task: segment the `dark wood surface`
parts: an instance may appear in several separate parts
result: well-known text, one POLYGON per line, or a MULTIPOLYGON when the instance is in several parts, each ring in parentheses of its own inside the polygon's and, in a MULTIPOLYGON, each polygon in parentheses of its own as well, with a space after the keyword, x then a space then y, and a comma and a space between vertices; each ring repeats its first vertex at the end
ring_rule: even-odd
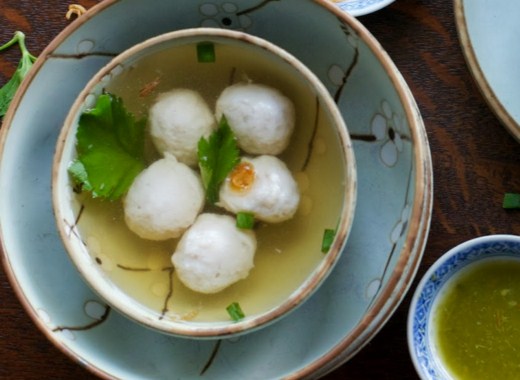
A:
MULTIPOLYGON (((329 375, 325 379, 417 379, 409 356, 406 340, 406 320, 411 294, 420 277, 441 254, 465 240, 484 235, 500 233, 520 235, 520 211, 504 211, 501 207, 503 193, 510 191, 520 192, 520 146, 499 123, 481 95, 466 65, 458 40, 451 0, 398 0, 387 8, 359 19, 377 38, 399 68, 412 91, 420 108, 429 138, 434 168, 434 207, 428 243, 416 278, 409 293, 391 319, 372 341, 351 360, 329 375)), ((0 269, 0 379, 83 379, 95 378, 54 347, 35 326, 20 304, 4 273, 0 269)), ((0 44, 9 40, 15 30, 22 30, 28 37, 27 44, 31 52, 36 55, 69 23, 65 18, 69 2, 64 0, 0 0, 0 44)), ((0 54, 0 87, 14 73, 19 57, 17 48, 0 54)), ((77 0, 86 7, 94 6, 98 0, 77 0)))

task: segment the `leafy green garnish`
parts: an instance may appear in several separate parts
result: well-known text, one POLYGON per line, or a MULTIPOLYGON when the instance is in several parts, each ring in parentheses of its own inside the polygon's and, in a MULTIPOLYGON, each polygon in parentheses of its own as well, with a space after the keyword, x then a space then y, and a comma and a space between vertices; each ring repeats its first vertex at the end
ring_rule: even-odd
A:
POLYGON ((239 303, 237 302, 232 302, 226 309, 232 320, 236 322, 246 317, 242 310, 239 303))
POLYGON ((25 45, 25 36, 23 32, 17 31, 12 39, 4 45, 0 46, 0 51, 2 51, 17 43, 18 43, 22 56, 15 72, 9 81, 5 85, 0 88, 0 117, 3 117, 6 113, 9 106, 16 92, 22 81, 29 71, 37 58, 29 53, 25 45))
POLYGON ((325 229, 324 232, 322 241, 321 252, 326 253, 330 250, 330 246, 331 247, 335 237, 336 231, 332 229, 325 229))
POLYGON ((507 193, 504 195, 503 202, 503 208, 506 209, 513 209, 520 208, 520 193, 507 193))
POLYGON ((225 117, 221 117, 218 128, 211 134, 207 140, 202 136, 198 143, 198 157, 202 180, 206 193, 206 199, 211 204, 215 204, 219 198, 219 190, 222 183, 227 176, 240 161, 239 152, 234 134, 231 129, 225 117))
POLYGON ((254 214, 253 214, 249 212, 238 212, 236 215, 236 226, 241 229, 252 229, 254 226, 255 221, 254 214))
POLYGON ((135 178, 145 168, 144 155, 145 119, 136 121, 134 116, 126 110, 120 98, 108 93, 98 97, 95 107, 84 112, 80 117, 76 137, 77 158, 69 168, 69 172, 82 189, 91 192, 92 196, 115 200, 125 194, 135 178))
POLYGON ((211 63, 215 62, 216 59, 214 45, 212 42, 201 42, 197 44, 197 58, 198 62, 203 63, 211 63))

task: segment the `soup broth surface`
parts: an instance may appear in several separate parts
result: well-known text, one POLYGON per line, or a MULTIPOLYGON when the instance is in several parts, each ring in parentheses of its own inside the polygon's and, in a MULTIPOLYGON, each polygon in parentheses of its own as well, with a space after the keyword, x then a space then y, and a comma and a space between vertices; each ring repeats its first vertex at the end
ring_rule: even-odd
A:
MULTIPOLYGON (((202 322, 230 320, 225 307, 238 301, 246 316, 263 312, 280 304, 299 287, 324 257, 321 246, 324 229, 336 229, 342 208, 346 182, 342 151, 336 133, 327 121, 324 110, 319 108, 316 96, 310 93, 304 84, 288 70, 286 65, 280 65, 256 49, 250 49, 246 53, 236 47, 215 43, 216 61, 212 63, 198 63, 194 44, 170 50, 160 51, 141 59, 113 77, 106 90, 123 98, 126 107, 138 117, 146 116, 149 108, 159 93, 182 87, 199 91, 213 110, 217 97, 224 88, 235 82, 246 80, 269 85, 280 90, 294 102, 296 110, 296 125, 289 148, 279 156, 288 166, 298 183, 301 196, 298 212, 291 220, 275 224, 259 223, 255 229, 258 247, 255 256, 255 265, 247 278, 216 294, 208 295, 196 293, 185 287, 176 276, 171 263, 171 257, 177 243, 177 239, 160 242, 143 240, 129 230, 125 224, 122 203, 91 199, 86 193, 76 197, 83 210, 77 226, 93 257, 107 276, 126 293, 165 318, 193 320, 202 322)), ((158 155, 149 142, 148 156, 151 163, 158 155)))
POLYGON ((519 379, 520 366, 520 260, 511 259, 498 261, 484 261, 472 265, 458 275, 449 286, 436 305, 436 311, 433 315, 434 339, 443 362, 455 379, 466 380, 502 379, 519 379))

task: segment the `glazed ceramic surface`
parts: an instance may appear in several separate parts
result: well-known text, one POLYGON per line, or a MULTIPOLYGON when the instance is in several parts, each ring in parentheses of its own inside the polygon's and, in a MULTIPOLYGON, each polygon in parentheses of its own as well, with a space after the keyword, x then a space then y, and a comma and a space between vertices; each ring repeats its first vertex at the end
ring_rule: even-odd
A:
POLYGON ((392 3, 395 0, 348 0, 344 1, 340 0, 331 0, 334 2, 343 10, 354 16, 360 16, 368 14, 376 11, 392 3))
POLYGON ((420 377, 426 380, 440 380, 450 378, 446 370, 443 366, 436 352, 432 337, 432 317, 436 298, 442 293, 446 283, 459 271, 469 265, 479 260, 498 258, 512 258, 520 259, 520 237, 511 235, 492 235, 474 239, 457 246, 438 259, 426 273, 415 291, 410 307, 408 322, 408 342, 413 363, 420 377))
POLYGON ((155 1, 153 6, 140 0, 109 0, 95 7, 64 30, 44 51, 12 103, 2 127, 0 167, 0 227, 5 271, 30 316, 47 337, 66 353, 93 372, 106 378, 198 378, 204 375, 211 378, 248 379, 319 377, 351 358, 381 329, 403 299, 413 279, 424 250, 431 216, 432 186, 430 154, 425 130, 414 100, 405 82, 383 49, 360 23, 328 1, 279 0, 275 1, 245 0, 238 2, 211 0, 155 1), (358 201, 351 234, 341 259, 325 283, 305 304, 290 316, 260 331, 237 338, 215 341, 198 341, 171 337, 144 328, 113 311, 86 286, 70 261, 58 236, 52 213, 50 187, 52 158, 58 134, 72 102, 95 72, 121 51, 147 38, 170 31, 196 26, 213 26, 241 30, 264 38, 286 49, 310 68, 323 82, 339 106, 350 132, 358 167, 358 201))
POLYGON ((503 124, 516 139, 520 142, 520 89, 518 85, 520 81, 520 67, 518 63, 520 59, 520 52, 517 47, 518 43, 517 38, 520 34, 520 24, 517 19, 520 12, 520 3, 515 1, 469 0, 455 0, 455 13, 460 40, 467 63, 483 95, 492 109, 503 124))
MULTIPOLYGON (((97 73, 79 95, 69 113, 59 137, 53 170, 54 176, 52 184, 54 207, 56 222, 67 252, 87 283, 115 309, 146 326, 178 336, 198 338, 228 337, 262 328, 292 311, 306 300, 323 282, 338 261, 345 246, 352 224, 355 209, 356 191, 356 175, 354 154, 346 126, 341 114, 330 94, 320 81, 307 67, 283 50, 263 39, 241 32, 212 28, 192 28, 159 35, 129 49, 119 55, 97 73), (173 281, 174 271, 168 256, 157 259, 157 252, 138 252, 143 264, 139 269, 125 271, 131 283, 141 283, 148 291, 149 297, 157 299, 156 309, 136 298, 119 286, 111 274, 129 266, 117 260, 122 258, 101 247, 102 243, 95 239, 95 244, 90 244, 88 235, 78 227, 81 217, 86 215, 88 207, 75 194, 68 170, 76 155, 76 135, 80 117, 105 90, 125 72, 132 72, 134 76, 140 63, 165 57, 165 52, 172 53, 189 45, 194 49, 199 42, 214 42, 217 55, 221 46, 234 47, 236 54, 256 54, 257 59, 263 62, 274 62, 277 70, 283 70, 284 76, 298 83, 297 91, 307 99, 306 105, 315 104, 316 109, 308 108, 312 113, 301 118, 306 120, 299 123, 293 135, 312 136, 321 133, 316 131, 319 123, 314 115, 321 115, 320 120, 325 120, 341 147, 334 164, 338 167, 335 173, 344 173, 345 183, 342 191, 338 191, 341 209, 328 208, 338 216, 330 218, 330 213, 319 213, 320 207, 313 207, 309 212, 308 219, 324 222, 322 214, 336 225, 336 242, 325 255, 320 251, 322 234, 317 234, 316 247, 300 237, 295 243, 299 248, 294 250, 299 258, 307 252, 312 253, 319 259, 298 282, 283 288, 283 281, 278 283, 270 265, 269 281, 276 284, 273 294, 280 298, 253 312, 246 312, 246 318, 235 322, 225 314, 225 307, 236 300, 242 304, 265 297, 266 287, 256 286, 248 291, 231 293, 231 298, 221 308, 227 318, 199 319, 195 316, 187 319, 169 309, 174 304, 177 292, 173 281), (153 284, 144 285, 143 270, 153 275, 153 284), (169 268, 158 265, 146 266, 155 261, 166 261, 169 268), (156 293, 163 294, 165 298, 157 297, 156 293), (279 294, 288 294, 285 300, 279 294), (158 287, 164 290, 157 292, 158 287)), ((157 95, 145 98, 126 87, 116 95, 138 99, 142 105, 157 95)), ((216 308, 215 304, 196 305, 197 301, 192 301, 192 313, 216 308)), ((310 144, 308 138, 293 138, 292 146, 303 146, 305 151, 310 144)), ((223 75, 225 84, 237 68, 235 54, 232 68, 223 75)), ((302 170, 300 165, 297 169, 309 176, 308 181, 312 182, 316 171, 302 170)), ((156 64, 150 71, 155 76, 162 66, 156 64)), ((275 76, 275 70, 264 66, 263 70, 275 76)), ((276 265, 276 253, 269 264, 276 265)), ((122 257, 128 257, 128 250, 124 250, 122 257)), ((322 203, 323 199, 317 198, 314 203, 322 203)), ((318 170, 325 171, 323 163, 318 170)), ((209 63, 202 63, 205 70, 209 63)), ((314 231, 312 224, 308 234, 314 231)))

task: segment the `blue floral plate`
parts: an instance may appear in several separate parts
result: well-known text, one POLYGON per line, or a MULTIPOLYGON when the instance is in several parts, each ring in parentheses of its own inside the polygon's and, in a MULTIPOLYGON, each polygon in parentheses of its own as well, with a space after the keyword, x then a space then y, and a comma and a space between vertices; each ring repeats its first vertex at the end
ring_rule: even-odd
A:
POLYGON ((335 3, 343 10, 354 16, 360 16, 368 14, 379 10, 395 1, 393 0, 331 0, 335 3))

